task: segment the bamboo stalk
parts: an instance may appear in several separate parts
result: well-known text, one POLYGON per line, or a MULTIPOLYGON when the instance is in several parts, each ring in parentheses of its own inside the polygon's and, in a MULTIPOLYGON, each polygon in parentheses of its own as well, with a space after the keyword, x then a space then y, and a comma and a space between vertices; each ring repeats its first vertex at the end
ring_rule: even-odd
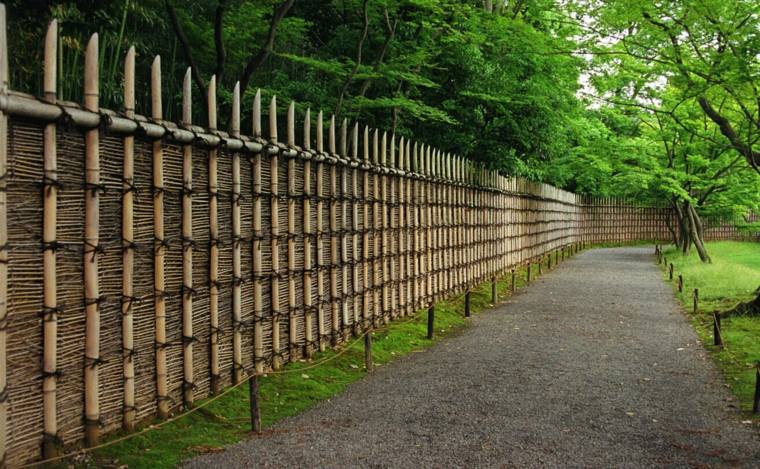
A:
MULTIPOLYGON (((89 447, 97 445, 100 437, 100 427, 99 378, 98 369, 100 361, 100 327, 98 263, 99 229, 99 200, 98 196, 100 181, 99 129, 95 128, 85 133, 85 216, 83 262, 83 272, 85 303, 85 361, 84 377, 85 391, 85 443, 89 447)), ((94 33, 91 37, 85 50, 84 107, 97 113, 99 106, 98 34, 94 33)))
MULTIPOLYGON (((345 200, 342 204, 342 216, 344 233, 341 239, 341 262, 343 266, 343 281, 347 282, 349 269, 351 270, 353 290, 354 295, 351 299, 353 307, 353 322, 354 332, 358 332, 361 304, 358 297, 359 289, 359 269, 357 268, 359 256, 358 232, 359 224, 358 212, 359 208, 358 195, 358 168, 352 164, 351 177, 352 182, 351 191, 353 201, 351 205, 352 215, 352 226, 349 227, 347 213, 350 204, 345 200), (352 245, 352 253, 353 261, 349 268, 348 233, 351 229, 352 245)), ((352 130, 351 160, 355 163, 358 158, 358 141, 359 129, 357 121, 352 130)), ((349 313, 348 308, 348 296, 343 301, 342 309, 343 323, 348 336, 349 313)), ((347 182, 348 170, 345 166, 341 168, 341 194, 346 195, 348 191, 347 182)), ((344 135, 343 149, 347 148, 344 135)), ((344 157, 348 158, 348 154, 344 152, 344 157)))
MULTIPOLYGON (((263 325, 263 304, 261 279, 262 271, 262 238, 263 232, 262 227, 261 202, 262 185, 261 176, 261 152, 254 154, 252 169, 253 205, 252 217, 253 231, 253 244, 252 248, 253 258, 252 264, 254 287, 254 362, 256 375, 264 372, 263 325)), ((252 124, 253 138, 261 139, 261 92, 258 88, 254 98, 252 113, 252 124)))
MULTIPOLYGON (((294 273, 296 269, 296 260, 295 227, 296 219, 295 214, 296 204, 295 165, 297 160, 293 157, 289 157, 287 173, 288 178, 287 217, 288 237, 287 235, 288 284, 289 354, 291 360, 294 360, 298 354, 297 345, 297 315, 296 292, 296 277, 294 273)), ((287 143, 290 148, 295 147, 295 104, 292 100, 288 108, 287 121, 287 143)))
MULTIPOLYGON (((7 275, 8 271, 7 202, 7 116, 6 112, 0 112, 0 468, 5 468, 8 442, 8 399, 7 376, 7 320, 8 294, 7 275)), ((0 97, 6 98, 8 93, 8 55, 5 5, 0 3, 0 97)))
MULTIPOLYGON (((193 220, 192 204, 193 176, 193 150, 192 145, 184 145, 183 150, 183 176, 182 209, 183 262, 182 323, 183 349, 183 399, 185 410, 193 406, 194 399, 193 336, 194 338, 193 321, 193 220)), ((182 123, 186 127, 192 126, 192 93, 191 68, 188 67, 184 76, 183 85, 182 123)))
MULTIPOLYGON (((303 191, 304 195, 303 204, 304 258, 304 273, 303 277, 304 303, 305 355, 310 358, 313 354, 314 348, 313 326, 314 320, 314 313, 312 293, 312 270, 313 266, 312 253, 312 244, 313 236, 311 224, 311 202, 310 197, 312 193, 311 182, 311 173, 312 165, 311 160, 304 161, 304 184, 303 191)), ((311 111, 308 107, 307 109, 304 121, 303 142, 303 149, 308 153, 311 149, 311 111)), ((318 122, 321 126, 321 114, 318 122)), ((322 128, 317 128, 320 133, 322 128)))
MULTIPOLYGON (((166 250, 164 228, 164 188, 163 149, 161 140, 157 140, 152 143, 153 165, 153 216, 154 230, 154 288, 155 332, 156 388, 157 408, 158 418, 163 419, 169 416, 169 404, 167 376, 166 329, 165 275, 165 254, 166 250)), ((156 121, 162 121, 161 70, 160 56, 156 56, 153 62, 151 72, 152 118, 156 121)))
MULTIPOLYGON (((384 287, 383 289, 382 242, 382 210, 381 191, 385 190, 383 187, 385 180, 376 169, 373 174, 373 210, 372 217, 373 221, 372 225, 374 242, 373 243, 373 289, 372 293, 373 303, 373 326, 379 326, 379 322, 383 317, 385 313, 383 307, 386 303, 383 299, 384 287)), ((378 146, 379 136, 379 132, 376 128, 373 133, 373 164, 378 167, 380 163, 380 158, 378 146)))
MULTIPOLYGON (((279 158, 275 153, 271 158, 271 168, 270 172, 271 186, 271 244, 272 266, 273 275, 271 281, 272 327, 272 367, 276 370, 282 366, 282 359, 280 345, 280 325, 279 321, 280 311, 279 282, 280 269, 279 262, 279 202, 278 198, 279 192, 278 174, 279 158)), ((273 96, 270 105, 269 119, 270 133, 270 140, 272 144, 277 144, 277 113, 276 96, 273 96)))
MULTIPOLYGON (((330 168, 330 193, 331 197, 329 210, 330 226, 331 257, 330 264, 330 284, 332 339, 332 345, 338 345, 340 332, 339 311, 340 304, 339 301, 337 280, 339 256, 338 245, 339 245, 337 220, 338 198, 337 169, 337 164, 332 164, 330 168)), ((341 141, 341 148, 345 150, 346 146, 346 120, 344 119, 342 124, 341 141)), ((331 154, 334 150, 334 141, 331 141, 331 154)), ((334 129, 334 115, 331 122, 331 129, 334 129)), ((346 171, 343 167, 342 171, 346 171)))
MULTIPOLYGON (((371 255, 370 246, 371 239, 370 228, 370 211, 371 207, 368 200, 370 196, 370 173, 366 168, 363 172, 363 228, 362 255, 363 279, 362 328, 368 328, 371 320, 372 309, 371 306, 372 285, 370 279, 370 263, 369 259, 371 255)), ((365 167, 369 166, 370 159, 369 136, 369 127, 365 125, 363 137, 363 160, 365 167)))
MULTIPOLYGON (((220 390, 219 353, 219 319, 218 315, 219 297, 218 271, 219 267, 219 243, 218 212, 218 148, 211 148, 208 155, 209 226, 209 236, 210 240, 209 253, 209 301, 210 335, 209 339, 210 355, 210 384, 212 393, 217 394, 220 390)), ((216 130, 217 125, 216 90, 216 75, 209 80, 207 101, 208 105, 208 124, 210 130, 216 130)))
MULTIPOLYGON (((134 180, 134 136, 125 136, 123 141, 124 151, 122 197, 122 342, 124 389, 124 403, 123 428, 127 431, 134 431, 136 414, 135 401, 135 381, 133 315, 133 302, 134 290, 133 286, 134 264, 134 192, 133 188, 134 180)), ((124 96, 125 115, 133 118, 135 109, 135 48, 131 46, 127 53, 125 63, 124 96)))
MULTIPOLYGON (((242 361, 242 334, 241 330, 242 310, 242 282, 241 249, 241 173, 240 152, 232 152, 232 236, 233 240, 232 251, 232 268, 233 272, 232 299, 233 349, 233 363, 232 378, 235 385, 243 379, 244 372, 242 361)), ((234 137, 240 137, 240 84, 238 81, 233 88, 231 130, 230 134, 234 137)))
MULTIPOLYGON (((318 344, 320 352, 326 350, 326 344, 324 338, 326 334, 325 326, 324 309, 325 282, 323 270, 321 268, 324 264, 324 243, 322 235, 324 231, 323 220, 323 212, 324 208, 323 195, 323 189, 324 165, 321 159, 317 162, 316 185, 317 206, 316 213, 316 254, 318 270, 317 271, 317 287, 318 307, 317 314, 318 344)), ((321 110, 318 115, 317 124, 317 153, 322 154, 324 150, 323 145, 323 115, 321 110)), ((334 116, 330 119, 329 130, 329 143, 330 153, 334 153, 335 143, 335 121, 334 116)))
MULTIPOLYGON (((58 180, 57 169, 56 123, 45 125, 43 140, 44 177, 43 184, 44 189, 43 216, 43 303, 44 307, 43 322, 43 381, 42 385, 43 397, 43 459, 58 456, 57 386, 57 327, 58 315, 56 267, 57 213, 58 180)), ((53 20, 49 26, 45 40, 44 61, 44 100, 55 104, 57 98, 57 52, 58 32, 57 21, 53 20)))
MULTIPOLYGON (((398 297, 399 313, 402 317, 406 315, 407 309, 406 295, 407 289, 407 278, 408 274, 406 248, 407 230, 406 221, 406 174, 404 173, 398 177, 398 206, 399 216, 397 238, 397 253, 399 257, 399 267, 397 276, 398 280, 398 297)), ((406 155, 406 141, 404 137, 401 137, 399 143, 399 162, 398 166, 400 170, 406 171, 405 161, 406 155)))

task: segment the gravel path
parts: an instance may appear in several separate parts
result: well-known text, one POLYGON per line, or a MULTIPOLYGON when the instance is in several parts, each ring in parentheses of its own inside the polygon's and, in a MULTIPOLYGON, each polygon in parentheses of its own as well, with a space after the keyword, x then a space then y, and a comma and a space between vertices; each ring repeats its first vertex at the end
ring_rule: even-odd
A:
POLYGON ((187 467, 640 467, 760 467, 760 437, 756 427, 741 423, 736 404, 665 283, 661 282, 649 248, 591 249, 564 263, 501 306, 473 319, 472 327, 424 352, 410 355, 380 369, 339 396, 296 417, 282 421, 276 428, 217 454, 206 455, 189 461, 187 467))

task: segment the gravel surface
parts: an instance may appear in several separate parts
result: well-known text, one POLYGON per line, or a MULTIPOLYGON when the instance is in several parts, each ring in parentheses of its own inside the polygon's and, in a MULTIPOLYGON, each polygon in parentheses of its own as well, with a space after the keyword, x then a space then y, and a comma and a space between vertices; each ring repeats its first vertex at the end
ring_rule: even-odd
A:
POLYGON ((188 460, 187 467, 475 467, 760 467, 760 434, 757 427, 742 423, 738 406, 675 300, 670 288, 661 279, 649 247, 590 250, 564 263, 497 308, 473 318, 471 328, 422 353, 413 354, 377 369, 370 377, 350 386, 346 392, 296 417, 284 420, 264 434, 228 448, 225 452, 188 460))

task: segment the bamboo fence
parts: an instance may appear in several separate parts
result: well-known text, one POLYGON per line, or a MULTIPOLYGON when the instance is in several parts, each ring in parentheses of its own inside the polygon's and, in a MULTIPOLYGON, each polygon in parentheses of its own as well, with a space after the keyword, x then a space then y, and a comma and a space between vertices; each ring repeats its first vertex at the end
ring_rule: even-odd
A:
POLYGON ((419 142, 343 121, 305 112, 301 134, 296 134, 296 108, 291 102, 285 115, 285 141, 280 140, 277 97, 269 102, 267 136, 263 131, 262 95, 255 92, 250 136, 242 134, 240 113, 242 90, 234 87, 230 132, 217 130, 216 80, 209 80, 207 126, 192 125, 190 70, 184 75, 182 121, 177 124, 162 120, 161 61, 157 56, 152 65, 150 119, 135 113, 135 49, 127 51, 124 68, 124 109, 111 111, 98 108, 98 36, 92 35, 86 50, 84 102, 80 105, 56 101, 57 23, 51 23, 45 43, 44 97, 38 98, 9 91, 4 7, 0 9, 0 458, 9 467, 58 454, 64 445, 95 445, 103 434, 169 415, 246 378, 344 342, 373 327, 412 313, 572 244, 669 239, 666 208, 643 207, 618 199, 586 199, 551 186, 503 176, 475 163, 419 142))

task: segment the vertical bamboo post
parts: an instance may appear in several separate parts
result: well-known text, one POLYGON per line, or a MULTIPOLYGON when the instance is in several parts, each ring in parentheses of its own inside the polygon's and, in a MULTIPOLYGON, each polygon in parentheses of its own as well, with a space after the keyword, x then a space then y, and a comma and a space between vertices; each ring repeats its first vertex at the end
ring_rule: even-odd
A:
MULTIPOLYGON (((343 293, 342 298, 339 303, 340 309, 340 315, 343 322, 344 334, 347 339, 349 333, 347 328, 349 323, 348 310, 348 296, 346 290, 346 286, 348 283, 348 271, 349 267, 348 254, 348 231, 350 228, 348 224, 348 211, 349 207, 347 198, 345 196, 348 192, 348 168, 344 165, 340 165, 340 193, 342 197, 340 204, 340 213, 341 225, 340 227, 343 232, 340 237, 340 260, 341 278, 343 293)), ((356 327, 356 321, 354 321, 354 327, 356 327)))
MULTIPOLYGON (((85 366, 84 373, 85 395, 85 444, 89 447, 98 445, 100 432, 99 374, 98 369, 100 362, 100 317, 99 304, 100 300, 98 272, 99 228, 99 189, 100 185, 99 136, 99 129, 95 128, 87 131, 85 135, 85 216, 83 262, 84 291, 85 299, 85 366)), ((99 112, 98 36, 96 32, 90 38, 85 53, 84 106, 88 111, 99 112)))
MULTIPOLYGON (((219 258, 219 245, 220 241, 218 223, 218 148, 211 148, 208 154, 208 181, 209 215, 209 304, 210 330, 209 342, 210 350, 210 385, 212 394, 217 394, 220 390, 219 353, 219 319, 218 315, 219 301, 219 284, 218 280, 219 258)), ((216 75, 210 78, 207 94, 208 116, 208 122, 209 130, 215 131, 217 126, 216 91, 216 75)))
MULTIPOLYGON (((323 217, 324 204, 323 193, 324 164, 320 158, 317 164, 316 183, 317 210, 316 219, 317 276, 317 288, 318 308, 317 313, 318 345, 320 351, 324 351, 326 347, 325 337, 326 333, 324 313, 324 306, 325 284, 324 273, 322 267, 325 261, 324 256, 324 241, 322 236, 324 232, 323 217)), ((323 114, 321 110, 318 115, 317 126, 317 151, 321 156, 324 152, 323 135, 323 114)), ((330 153, 334 155, 335 141, 335 120, 333 115, 330 120, 328 142, 330 153)))
MULTIPOLYGON (((342 204, 342 214, 344 234, 341 239, 341 247, 343 270, 343 280, 348 279, 349 254, 347 249, 348 231, 351 231, 353 257, 351 265, 353 291, 354 295, 352 299, 353 311, 353 322, 354 332, 358 334, 360 327, 360 314, 364 305, 359 300, 359 294, 364 295, 363 291, 359 290, 360 280, 358 265, 360 259, 359 234, 359 220, 358 171, 357 166, 358 156, 359 134, 358 122, 354 124, 352 133, 351 152, 352 181, 351 194, 352 226, 349 227, 347 219, 348 201, 342 204)), ((341 170, 341 194, 347 194, 346 180, 348 169, 344 166, 341 170)), ((348 325, 348 310, 346 300, 342 303, 344 326, 348 325)), ((343 148, 347 149, 347 142, 344 134, 343 148)), ((343 153, 348 158, 349 154, 343 153)), ((366 283, 362 286, 366 289, 366 283)))
POLYGON ((370 212, 370 181, 369 162, 370 158, 369 137, 369 127, 365 125, 363 137, 363 161, 364 165, 363 176, 363 239, 362 243, 363 287, 362 318, 361 328, 369 327, 371 312, 371 292, 370 273, 371 269, 369 259, 372 254, 370 250, 371 235, 370 212))
MULTIPOLYGON (((57 198, 58 192, 56 132, 56 122, 45 125, 43 141, 44 186, 43 219, 43 333, 43 381, 42 385, 43 397, 43 459, 54 457, 58 455, 57 418, 57 335, 58 307, 57 302, 56 251, 57 198)), ((44 100, 55 104, 57 92, 57 44, 58 34, 57 21, 53 20, 49 26, 45 40, 44 59, 44 100)))
MULTIPOLYGON (((161 140, 157 140, 152 143, 153 169, 153 213, 154 235, 154 293, 155 327, 156 392, 158 417, 162 419, 169 416, 169 403, 167 378, 166 329, 165 280, 164 276, 165 268, 164 262, 166 249, 164 231, 164 188, 163 165, 163 150, 161 140)), ((152 118, 157 121, 162 121, 161 82, 161 67, 160 56, 156 56, 152 64, 151 73, 152 118)))
POLYGON ((372 225, 373 237, 372 250, 372 320, 373 327, 379 326, 379 322, 383 314, 382 308, 383 304, 381 298, 381 286, 383 270, 381 263, 381 225, 382 221, 381 212, 381 187, 382 181, 379 172, 378 131, 376 128, 373 133, 373 148, 372 160, 373 168, 372 225))
MULTIPOLYGON (((252 247, 253 257, 252 263, 254 296, 254 324, 253 328, 254 354, 254 380, 256 375, 264 372, 263 328, 262 323, 264 317, 261 279, 262 273, 262 241, 263 237, 262 218, 262 201, 261 152, 254 154, 252 166, 252 178, 253 200, 252 219, 253 243, 252 247)), ((261 139, 262 134, 261 117, 261 92, 258 88, 254 98, 252 113, 252 131, 254 139, 261 139)), ((251 386, 255 386, 252 380, 251 386)))
MULTIPOLYGON (((0 110, 0 468, 5 468, 8 436, 8 428, 7 423, 8 417, 7 360, 7 313, 8 301, 7 282, 8 260, 7 237, 7 145, 7 115, 0 110)), ((8 93, 8 55, 5 5, 0 3, 0 97, 6 98, 8 93)))
MULTIPOLYGON (((331 316, 332 335, 331 339, 332 345, 338 345, 340 334, 339 307, 340 307, 337 280, 338 276, 339 254, 339 236, 337 223, 338 199, 337 164, 332 164, 330 168, 330 205, 329 209, 330 227, 330 250, 331 254, 330 265, 330 280, 331 316)), ((345 157, 346 140, 347 132, 345 118, 341 128, 341 147, 345 157)), ((335 117, 332 115, 331 126, 331 136, 335 126, 335 117)), ((334 153, 334 139, 331 143, 330 153, 334 153)), ((342 171, 346 172, 343 167, 342 171)))
MULTIPOLYGON (((122 339, 124 389, 123 394, 124 403, 123 426, 125 431, 134 431, 136 414, 135 401, 135 384, 133 311, 134 239, 134 135, 124 136, 124 149, 122 198, 122 339)), ((125 115, 129 118, 133 118, 135 109, 135 47, 130 47, 125 62, 124 97, 125 115)))
MULTIPOLYGON (((271 158, 270 174, 271 192, 271 245, 272 267, 271 290, 272 320, 272 367, 276 370, 280 368, 282 364, 280 337, 280 306, 279 283, 280 268, 279 257, 279 192, 279 154, 273 154, 271 158)), ((273 96, 270 103, 269 122, 270 141, 274 146, 278 143, 277 120, 277 111, 276 96, 273 96)))
MULTIPOLYGON (((292 361, 297 357, 297 327, 296 316, 297 312, 296 295, 296 280, 295 276, 296 264, 295 225, 296 221, 295 217, 296 201, 295 168, 296 161, 294 157, 288 157, 287 174, 288 183, 287 192, 287 253, 288 271, 287 276, 288 284, 289 356, 292 361)), ((295 147, 295 103, 291 100, 287 115, 287 144, 290 150, 295 147)))
POLYGON ((397 228, 397 238, 396 253, 398 257, 398 262, 399 268, 397 274, 398 284, 398 300, 399 312, 402 317, 406 314, 406 291, 407 275, 406 252, 406 208, 405 201, 406 187, 405 180, 407 176, 405 162, 406 146, 404 137, 401 137, 399 143, 399 156, 398 167, 401 173, 398 177, 398 198, 397 203, 399 216, 397 228))
MULTIPOLYGON (((384 270, 387 264, 387 275, 384 280, 385 296, 387 302, 385 308, 388 312, 387 319, 394 319, 398 314, 398 308, 397 297, 393 289, 398 283, 398 270, 396 264, 398 260, 398 245, 396 235, 398 228, 395 215, 398 211, 397 198, 397 182, 398 176, 394 174, 387 177, 388 192, 384 198, 384 202, 389 203, 383 211, 384 219, 384 238, 383 242, 385 259, 384 270), (386 282, 390 283, 386 286, 386 282)), ((391 134, 389 152, 387 162, 384 157, 382 163, 383 167, 397 168, 396 159, 396 146, 395 135, 391 134)))
MULTIPOLYGON (((241 245, 241 165, 239 152, 233 152, 231 157, 232 169, 232 190, 231 199, 232 237, 233 241, 232 248, 232 299, 233 359, 232 379, 234 384, 241 382, 244 376, 242 357, 242 285, 243 279, 242 274, 241 245)), ((240 85, 238 81, 233 88, 231 126, 230 131, 231 137, 240 138, 240 85)))
MULTIPOLYGON (((312 188, 311 181, 312 163, 309 159, 304 162, 303 178, 304 182, 303 190, 304 196, 303 200, 304 262, 304 268, 303 279, 304 303, 305 355, 310 358, 313 354, 315 344, 313 335, 314 313, 314 308, 312 294, 312 275, 313 269, 312 242, 314 238, 311 223, 311 202, 312 188)), ((311 149, 311 110, 307 107, 303 130, 303 149, 308 153, 311 149)))
MULTIPOLYGON (((8 435, 7 419, 8 415, 7 362, 6 352, 7 348, 7 309, 8 305, 7 278, 8 263, 7 234, 7 129, 7 115, 0 110, 0 468, 4 469, 6 465, 6 458, 8 435)), ((0 3, 0 97, 6 98, 8 93, 8 55, 5 5, 0 3)))
MULTIPOLYGON (((194 337, 193 324, 193 223, 192 202, 193 180, 193 146, 189 144, 183 146, 183 175, 182 198, 182 238, 183 242, 182 251, 183 256, 182 283, 182 333, 183 355, 183 401, 185 409, 191 408, 194 400, 193 341, 194 337)), ((183 82, 182 125, 188 129, 192 124, 192 91, 191 70, 188 66, 183 82)))
POLYGON ((470 290, 465 291, 464 307, 465 311, 464 312, 465 317, 470 317, 471 315, 471 294, 470 290))
POLYGON ((380 302, 381 306, 380 311, 383 323, 386 324, 390 321, 389 311, 390 303, 388 295, 388 284, 390 277, 390 270, 386 262, 388 258, 388 240, 387 236, 388 220, 388 215, 386 207, 388 196, 388 178, 384 170, 387 166, 387 156, 386 152, 387 144, 387 133, 383 131, 381 142, 379 167, 376 174, 383 173, 375 177, 380 178, 380 200, 375 202, 379 212, 376 217, 376 223, 380 231, 380 239, 378 244, 376 241, 376 251, 378 254, 378 263, 379 269, 375 271, 381 285, 380 298, 380 302))

